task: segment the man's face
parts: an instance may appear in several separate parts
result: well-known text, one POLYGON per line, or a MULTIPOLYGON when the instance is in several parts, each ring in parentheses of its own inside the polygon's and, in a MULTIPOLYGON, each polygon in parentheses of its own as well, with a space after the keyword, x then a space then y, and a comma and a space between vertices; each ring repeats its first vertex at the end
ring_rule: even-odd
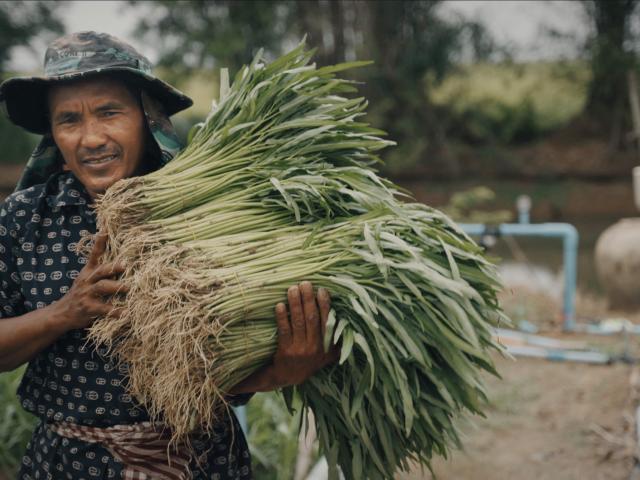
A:
POLYGON ((94 78, 66 84, 55 85, 49 90, 48 101, 52 136, 65 161, 65 169, 71 171, 85 187, 92 198, 103 193, 118 180, 133 176, 140 168, 143 160, 145 137, 144 115, 137 100, 121 81, 107 78, 94 78))

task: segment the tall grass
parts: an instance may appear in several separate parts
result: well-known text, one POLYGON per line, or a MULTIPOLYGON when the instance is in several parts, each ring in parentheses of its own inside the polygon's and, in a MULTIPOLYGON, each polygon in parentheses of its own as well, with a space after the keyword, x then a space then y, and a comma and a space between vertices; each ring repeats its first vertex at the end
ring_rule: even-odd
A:
POLYGON ((21 407, 16 396, 17 389, 25 369, 23 368, 10 372, 0 374, 0 478, 3 473, 11 479, 15 474, 19 466, 27 444, 30 439, 36 423, 36 418, 21 407))

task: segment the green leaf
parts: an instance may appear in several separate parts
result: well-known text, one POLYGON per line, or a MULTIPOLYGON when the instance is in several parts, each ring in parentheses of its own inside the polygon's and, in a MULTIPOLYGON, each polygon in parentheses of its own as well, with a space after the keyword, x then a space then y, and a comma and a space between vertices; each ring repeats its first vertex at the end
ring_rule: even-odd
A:
POLYGON ((371 350, 368 345, 366 340, 361 334, 356 332, 354 335, 354 340, 355 344, 359 346, 362 351, 364 352, 368 362, 370 371, 370 384, 369 388, 373 387, 375 375, 375 364, 374 357, 371 350))
POLYGON ((332 308, 329 312, 327 320, 326 327, 323 340, 323 344, 324 352, 327 353, 332 345, 332 338, 336 329, 336 322, 337 322, 335 310, 332 308))
POLYGON ((339 364, 343 364, 350 355, 354 344, 354 332, 350 329, 346 329, 342 337, 342 344, 340 357, 339 364))

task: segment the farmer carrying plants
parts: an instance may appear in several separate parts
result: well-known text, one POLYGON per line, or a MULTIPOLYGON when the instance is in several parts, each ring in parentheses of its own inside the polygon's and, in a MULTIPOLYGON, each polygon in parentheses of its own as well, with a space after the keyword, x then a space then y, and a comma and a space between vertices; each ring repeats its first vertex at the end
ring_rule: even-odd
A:
MULTIPOLYGON (((123 312, 112 308, 114 300, 126 293, 127 287, 118 279, 126 265, 100 262, 108 239, 99 232, 89 257, 82 256, 75 247, 83 237, 97 233, 93 201, 117 181, 159 170, 181 149, 168 117, 192 105, 191 99, 151 74, 150 62, 129 45, 105 33, 81 32, 58 38, 46 50, 43 76, 10 78, 0 85, 0 100, 12 122, 43 137, 27 165, 15 192, 5 200, 0 213, 0 371, 9 371, 28 361, 28 366, 18 392, 23 407, 41 419, 24 456, 19 478, 251 478, 250 456, 241 430, 233 415, 222 418, 212 435, 192 437, 188 455, 177 448, 168 463, 166 454, 171 432, 154 428, 145 409, 126 389, 127 364, 113 362, 102 348, 86 341, 86 329, 101 315, 117 319, 123 312), (151 449, 143 459, 134 451, 143 444, 151 449)), ((327 291, 303 282, 288 289, 288 304, 273 305, 278 327, 278 347, 272 362, 235 387, 230 403, 246 402, 250 393, 299 384, 336 359, 333 349, 326 354, 321 341, 331 306, 327 291)))

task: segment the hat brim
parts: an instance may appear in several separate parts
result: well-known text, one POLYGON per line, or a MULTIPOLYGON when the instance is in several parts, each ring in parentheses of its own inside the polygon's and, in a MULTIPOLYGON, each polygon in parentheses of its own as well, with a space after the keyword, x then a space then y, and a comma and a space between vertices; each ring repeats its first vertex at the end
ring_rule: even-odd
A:
POLYGON ((47 96, 47 90, 52 84, 76 81, 82 78, 88 78, 96 76, 111 76, 140 87, 162 104, 166 114, 170 116, 191 106, 193 102, 191 98, 162 80, 133 68, 123 67, 110 67, 106 69, 98 69, 51 77, 16 77, 8 79, 0 85, 0 102, 4 103, 9 119, 14 123, 33 133, 42 134, 49 132, 47 96))

